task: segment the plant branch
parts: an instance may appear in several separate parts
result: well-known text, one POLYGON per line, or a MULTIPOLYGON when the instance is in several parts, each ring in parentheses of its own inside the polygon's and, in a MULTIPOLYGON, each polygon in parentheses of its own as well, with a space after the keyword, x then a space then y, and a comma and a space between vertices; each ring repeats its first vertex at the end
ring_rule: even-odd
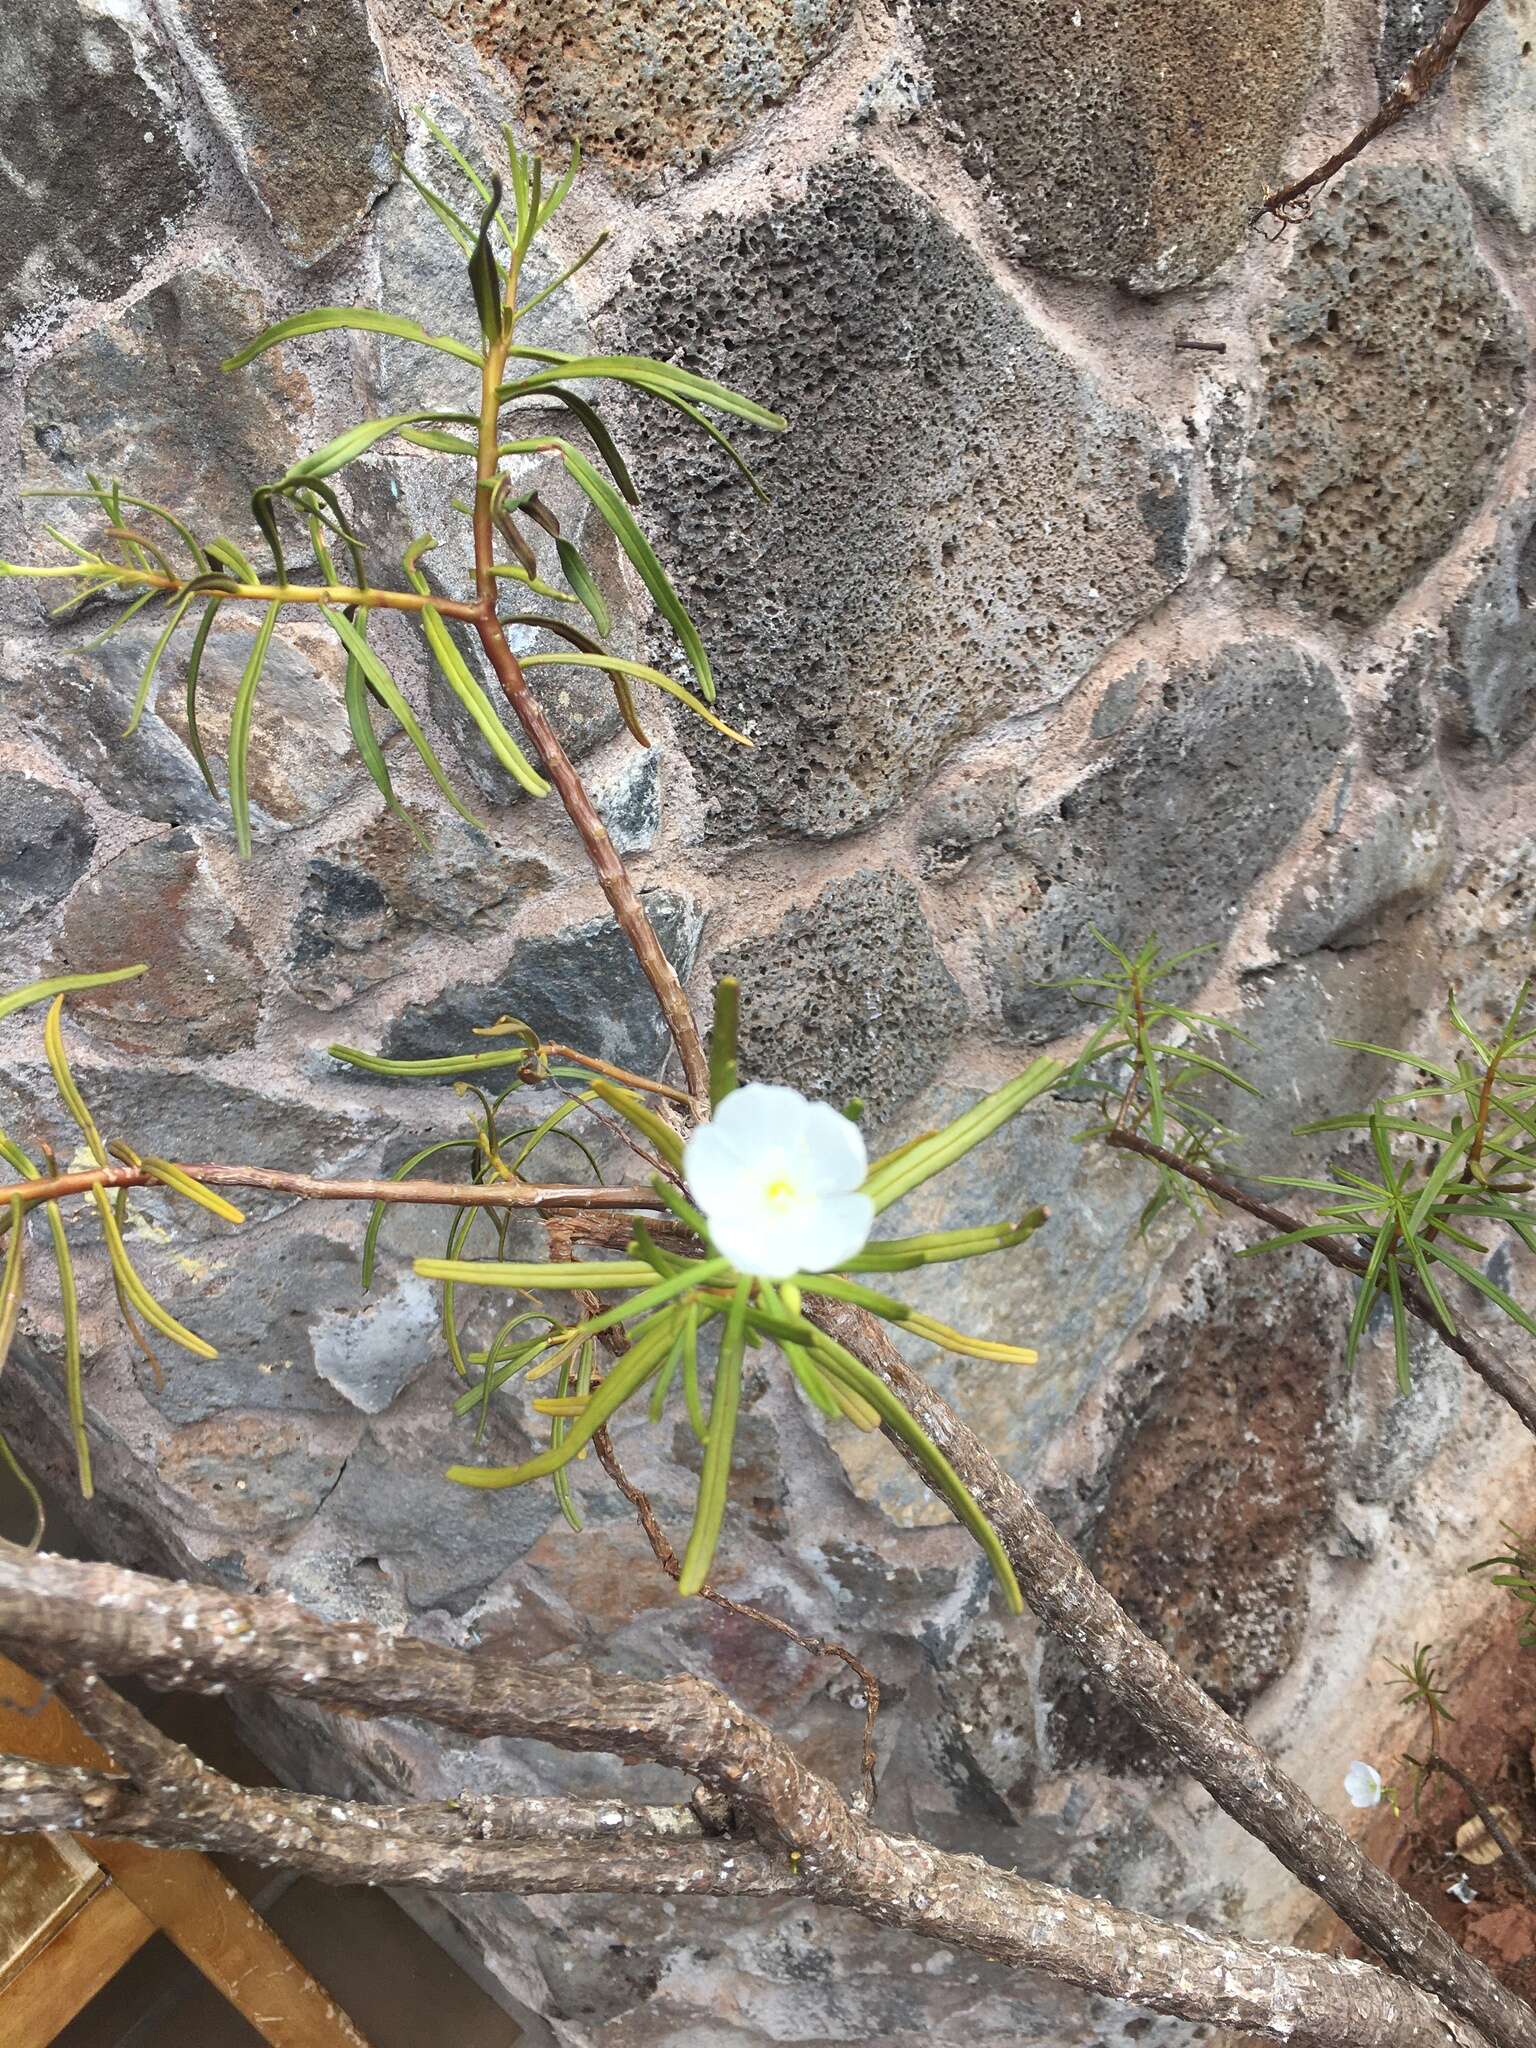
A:
POLYGON ((1267 196, 1254 221, 1254 225, 1267 214, 1286 224, 1307 216, 1307 195, 1328 182, 1387 130, 1420 105, 1451 62, 1464 35, 1488 4, 1488 0, 1459 0, 1436 37, 1413 57, 1399 82, 1382 101, 1375 115, 1339 150, 1314 169, 1267 196))
POLYGON ((1418 1766, 1426 1775, 1437 1772, 1447 1777, 1460 1788, 1489 1835, 1502 1852, 1526 1889, 1536 1895, 1536 1868, 1499 1821, 1473 1779, 1459 1767, 1435 1750, 1418 1766))
POLYGON ((702 1118, 708 1114, 708 1067, 697 1025, 674 966, 662 947, 633 882, 585 786, 532 690, 498 620, 485 616, 478 621, 479 637, 503 690, 580 837, 598 881, 652 989, 679 1057, 695 1115, 702 1118))
MULTIPOLYGON (((1158 1645, 1143 1634, 1020 1485, 1001 1468, 987 1446, 905 1362, 878 1323, 862 1309, 820 1298, 806 1310, 890 1386, 949 1462, 984 1511, 1004 1545, 1024 1598, 1041 1622, 1071 1649, 1096 1682, 1241 1826, 1263 1844, 1397 1972, 1468 2019, 1497 2048, 1533 2048, 1536 2016, 1395 1884, 1158 1645)), ((906 1445, 887 1428, 887 1436, 928 1485, 928 1474, 906 1445)))
POLYGON ((0 1832, 70 1828, 275 1861, 332 1880, 477 1889, 804 1897, 1183 2019, 1230 2027, 1298 2048, 1482 2048, 1478 2036, 1418 1990, 1361 1963, 1203 1933, 1063 1891, 873 1828, 766 1728, 711 1687, 689 1677, 640 1684, 576 1667, 549 1669, 303 1615, 289 1600, 184 1587, 105 1565, 0 1555, 0 1638, 46 1645, 51 1658, 145 1674, 179 1689, 248 1682, 362 1713, 410 1713, 470 1733, 533 1736, 561 1747, 666 1762, 725 1794, 763 1839, 700 1836, 681 1814, 593 1802, 494 1800, 496 1832, 484 1834, 476 1807, 374 1807, 285 1792, 249 1792, 194 1763, 195 1781, 149 1773, 150 1782, 11 1759, 0 1761, 0 1832))
MULTIPOLYGON (((421 1179, 333 1180, 273 1169, 217 1163, 184 1164, 183 1170, 193 1178, 211 1186, 267 1190, 309 1199, 381 1202, 390 1204, 564 1211, 589 1209, 657 1211, 665 1207, 652 1189, 641 1187, 519 1183, 462 1184, 421 1179)), ((166 1187, 150 1168, 116 1166, 0 1184, 0 1207, 16 1195, 29 1205, 88 1192, 94 1187, 166 1187)))
MULTIPOLYGON (((1401 1282, 1404 1304, 1450 1349, 1463 1359, 1494 1392, 1507 1402, 1528 1430, 1536 1435, 1536 1387, 1473 1336, 1447 1327, 1415 1277, 1405 1272, 1401 1282)), ((1103 1140, 1110 1148, 1133 1153, 1181 1175, 1228 1205, 1250 1215, 1283 1235, 1305 1228, 1307 1220, 1253 1195, 1216 1173, 1132 1132, 1111 1132, 1103 1140)), ((1308 1247, 1339 1269, 1363 1278, 1369 1262, 1342 1238, 1330 1235, 1307 1240, 1308 1247)))

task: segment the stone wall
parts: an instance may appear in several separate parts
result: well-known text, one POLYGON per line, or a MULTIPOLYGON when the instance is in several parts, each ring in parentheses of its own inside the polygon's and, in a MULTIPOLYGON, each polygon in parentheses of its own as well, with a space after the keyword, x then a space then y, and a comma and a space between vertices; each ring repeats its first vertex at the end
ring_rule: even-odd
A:
MULTIPOLYGON (((355 418, 457 390, 454 373, 362 336, 296 342, 227 378, 217 361, 263 322, 317 303, 382 301, 449 332, 473 325, 456 258, 395 170, 442 168, 411 107, 487 152, 503 119, 559 155, 579 132, 593 163, 560 223, 563 260, 606 224, 612 239, 540 321, 553 344, 643 345, 779 403, 795 431, 751 451, 771 500, 759 505, 710 448, 636 412, 622 436, 753 756, 658 714, 641 755, 601 692, 567 680, 548 694, 685 974, 743 973, 753 1069, 869 1103, 881 1131, 921 1129, 1080 1026, 1047 979, 1092 965, 1090 928, 1214 944, 1204 995, 1251 1032, 1245 1161, 1316 1159, 1290 1126, 1373 1086, 1373 1066, 1334 1038, 1432 1042, 1446 982, 1486 1013, 1531 965, 1536 884, 1536 426, 1526 404, 1536 289, 1536 3, 1493 0, 1449 85, 1282 237, 1248 225, 1266 184, 1340 140, 1444 7, 1433 0, 1086 0, 544 0, 513 10, 487 0, 29 0, 0 55, 0 315, 9 337, 0 553, 27 559, 47 545, 16 491, 104 472, 239 534, 249 487, 355 418)), ((446 1052, 504 1010, 633 1065, 662 1056, 658 1022, 560 815, 509 793, 394 625, 378 629, 487 827, 460 826, 398 749, 394 768, 431 844, 386 814, 352 752, 326 632, 286 619, 256 715, 256 852, 243 865, 190 754, 174 651, 136 737, 121 737, 150 636, 135 625, 101 648, 10 584, 0 616, 0 915, 9 979, 139 957, 154 975, 73 1005, 79 1071, 105 1122, 174 1154, 369 1172, 465 1125, 451 1090, 365 1084, 326 1057, 329 1042, 446 1052)), ((928 1362, 1140 1619, 1334 1808, 1344 1765, 1393 1735, 1379 1659, 1421 1639, 1473 1644, 1489 1597, 1460 1570, 1531 1497, 1519 1432, 1456 1364, 1426 1344, 1404 1401, 1379 1341, 1342 1375, 1343 1295, 1326 1271, 1236 1261, 1241 1231, 1139 1224, 1139 1171, 1073 1145, 1080 1109, 1034 1111, 920 1206, 926 1224, 1051 1205, 1050 1228, 1009 1262, 942 1270, 925 1290, 936 1311, 1040 1347, 1038 1370, 928 1362)), ((134 1247, 152 1281, 220 1347, 217 1364, 167 1355, 162 1385, 117 1331, 106 1275, 84 1263, 99 1492, 86 1524, 118 1552, 525 1654, 711 1675, 848 1779, 859 1720, 842 1673, 671 1593, 621 1503, 581 1468, 579 1539, 542 1491, 470 1495, 439 1478, 461 1451, 432 1297, 406 1256, 435 1243, 430 1218, 392 1218, 375 1293, 359 1295, 360 1218, 262 1199, 238 1236, 144 1202, 134 1247)), ((752 1380, 722 1567, 729 1589, 851 1640, 882 1674, 883 1815, 1017 1868, 1254 1932, 1293 1933, 1303 1896, 1097 1702, 1083 1673, 997 1610, 982 1561, 879 1441, 822 1428, 773 1370, 752 1380)), ((461 1934, 567 2044, 1120 2043, 1164 2035, 1061 1989, 797 1908, 476 1899, 453 1908, 461 1934)), ((297 1712, 252 1727, 297 1776, 365 1787, 600 1783, 595 1764, 438 1747, 409 1726, 331 1730, 297 1712)), ((5 1410, 61 1499, 68 1490, 57 1327, 35 1300, 5 1410)), ((450 528, 438 472, 403 449, 353 472, 353 516, 385 546, 450 528)), ((0 1126, 61 1138, 33 1023, 0 1038, 0 1126)), ((634 1425, 620 1447, 675 1528, 686 1510, 688 1441, 634 1425)), ((252 622, 215 630, 201 690, 215 772, 252 622)), ((602 550, 624 648, 672 652, 602 550)), ((508 1456, 526 1442, 509 1406, 493 1437, 508 1456)))

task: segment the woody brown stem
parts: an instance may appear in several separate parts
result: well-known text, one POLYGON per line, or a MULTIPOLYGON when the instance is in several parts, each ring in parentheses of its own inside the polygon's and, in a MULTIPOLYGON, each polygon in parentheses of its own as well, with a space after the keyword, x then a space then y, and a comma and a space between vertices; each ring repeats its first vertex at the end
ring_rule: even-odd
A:
MULTIPOLYGON (((1069 1648, 1101 1689, 1155 1739, 1160 1752, 1189 1773, 1230 1816, 1336 1912, 1367 1945, 1405 1977, 1451 2006, 1499 2048, 1534 2048, 1536 2014, 1467 1953, 1280 1769, 1273 1759, 1154 1642, 1141 1631, 1026 1491, 1000 1466, 989 1447, 905 1361, 868 1311, 821 1298, 807 1305, 809 1315, 885 1380, 960 1477, 1001 1539, 1024 1598, 1041 1622, 1069 1648)), ((884 1432, 927 1486, 933 1475, 909 1447, 888 1428, 884 1432)))
MULTIPOLYGON (((203 1162, 183 1165, 182 1171, 208 1186, 274 1191, 306 1199, 381 1202, 392 1204, 551 1211, 590 1209, 657 1211, 665 1206, 653 1190, 644 1187, 508 1183, 464 1184, 426 1180, 335 1180, 245 1165, 203 1162)), ((0 1183, 0 1210, 16 1195, 29 1205, 105 1188, 166 1187, 150 1169, 125 1165, 55 1175, 45 1179, 0 1183)))
POLYGON ((284 1599, 177 1585, 105 1565, 0 1553, 0 1641, 43 1644, 78 1670, 135 1671, 176 1689, 250 1683, 365 1715, 410 1715, 472 1735, 522 1738, 670 1766, 722 1794, 751 1833, 710 1838, 681 1815, 614 1808, 610 1839, 594 1802, 494 1801, 489 1835, 442 1807, 374 1807, 284 1792, 249 1793, 200 1765, 165 1777, 135 1724, 127 1743, 150 1767, 121 1777, 0 1757, 0 1832, 66 1829, 259 1857, 330 1879, 472 1890, 798 1896, 1174 2016, 1304 2048, 1482 2048, 1478 2034, 1420 1991, 1364 1964, 1192 1929, 1060 1889, 874 1827, 760 1721, 698 1678, 634 1681, 576 1666, 555 1668, 386 1633, 364 1623, 325 1624, 284 1599))
POLYGON ((700 1120, 708 1115, 708 1066, 697 1024, 672 962, 663 949, 632 881, 584 784, 532 690, 498 620, 489 615, 478 620, 479 637, 504 692, 580 837, 597 879, 651 987, 680 1058, 693 1111, 700 1120))

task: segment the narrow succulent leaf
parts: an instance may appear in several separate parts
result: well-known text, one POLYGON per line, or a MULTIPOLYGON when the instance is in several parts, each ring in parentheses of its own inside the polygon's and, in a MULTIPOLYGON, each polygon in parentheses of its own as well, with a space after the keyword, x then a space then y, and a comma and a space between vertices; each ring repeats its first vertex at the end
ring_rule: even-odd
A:
MULTIPOLYGON (((584 653, 601 656, 605 650, 583 629, 567 621, 535 613, 504 614, 504 623, 517 624, 550 632, 584 653)), ((620 670, 609 663, 606 670, 622 716, 631 734, 642 747, 649 747, 650 742, 635 713, 628 680, 620 670)))
POLYGON ((717 982, 714 995, 713 1023, 709 1045, 709 1089, 711 1108, 717 1110, 721 1102, 739 1086, 738 1054, 740 1007, 740 982, 736 977, 724 976, 717 982))
POLYGON ((139 611, 163 595, 162 591, 157 588, 151 588, 128 604, 101 632, 79 646, 76 652, 91 651, 103 645, 125 628, 139 611))
POLYGON ((1234 1070, 1230 1065, 1187 1046, 1171 1046, 1153 1043, 1148 1047, 1152 1053, 1168 1059, 1182 1062, 1213 1074, 1252 1096, 1260 1097, 1262 1091, 1234 1070))
POLYGON ((527 1064, 527 1048, 416 1059, 393 1059, 334 1043, 327 1048, 329 1056, 345 1064, 389 1078, 414 1079, 458 1078, 470 1074, 527 1064))
POLYGON ((1336 1038, 1331 1042, 1342 1049, 1357 1051, 1375 1056, 1390 1062, 1413 1067, 1447 1082, 1455 1082, 1457 1077, 1453 1069, 1400 1049, 1388 1047, 1375 1042, 1336 1038))
POLYGON ((723 1522, 740 1400, 747 1306, 752 1282, 744 1276, 737 1281, 728 1310, 715 1368, 710 1414, 694 1516, 678 1582, 680 1595, 696 1596, 707 1582, 723 1522))
POLYGON ((639 1260, 541 1262, 461 1261, 425 1257, 414 1260, 414 1270, 422 1277, 514 1289, 541 1291, 581 1291, 604 1292, 644 1289, 655 1279, 650 1264, 639 1260))
MULTIPOLYGON (((512 323, 513 330, 540 305, 566 285, 602 248, 610 237, 610 230, 603 230, 588 248, 552 280, 519 304, 515 312, 512 323)), ((544 210, 547 217, 556 201, 544 210)))
POLYGON ((333 475, 360 457, 381 440, 419 422, 476 424, 476 415, 429 408, 382 417, 361 422, 293 465, 281 481, 285 484, 316 481, 333 475))
POLYGON ((699 633, 650 544, 623 500, 574 447, 562 441, 547 440, 511 445, 520 452, 532 452, 546 446, 556 447, 566 468, 611 530, 641 577, 655 604, 683 647, 706 701, 713 703, 715 688, 708 657, 699 633))
POLYGON ((80 1130, 97 1165, 104 1168, 109 1164, 107 1153, 92 1115, 74 1079, 63 1042, 62 1017, 66 996, 60 993, 50 1007, 44 1029, 45 1052, 60 1096, 80 1130))
POLYGON ((666 1361, 652 1391, 648 1412, 648 1420, 654 1424, 660 1422, 664 1411, 666 1399, 682 1359, 687 1333, 687 1322, 685 1313, 679 1316, 677 1327, 666 1361))
POLYGON ((651 684, 685 705, 692 714, 723 735, 750 749, 755 744, 748 736, 729 725, 712 710, 709 705, 671 677, 642 663, 608 654, 592 655, 561 652, 528 654, 520 659, 524 669, 542 665, 557 665, 601 668, 613 675, 631 676, 651 684))
POLYGON ((586 378, 615 380, 655 393, 673 393, 696 404, 704 404, 776 433, 788 429, 785 417, 721 384, 654 358, 631 355, 579 356, 538 346, 513 344, 508 350, 508 358, 546 363, 552 367, 500 388, 503 403, 546 387, 552 382, 586 378))
POLYGON ((244 1212, 178 1165, 152 1155, 133 1155, 133 1160, 156 1180, 178 1195, 225 1221, 235 1224, 242 1224, 247 1220, 244 1212))
POLYGON ((474 1488, 499 1489, 547 1476, 567 1464, 623 1404, 642 1389, 663 1364, 671 1332, 669 1319, 658 1318, 606 1375, 579 1417, 574 1418, 562 1442, 521 1465, 508 1467, 453 1466, 445 1474, 451 1480, 474 1488))
POLYGON ((1038 1353, 1029 1348, 969 1336, 912 1307, 847 1278, 825 1273, 797 1275, 793 1284, 804 1291, 861 1306, 953 1354, 1025 1365, 1038 1364, 1038 1353))
POLYGON ((593 1093, 640 1134, 659 1156, 676 1171, 682 1172, 683 1142, 676 1130, 634 1092, 602 1076, 594 1076, 589 1084, 593 1093))
POLYGON ((244 367, 265 351, 287 340, 336 329, 383 333, 442 352, 479 368, 482 358, 478 351, 447 336, 430 334, 415 321, 374 309, 330 307, 311 310, 273 324, 220 365, 227 373, 244 367))
POLYGON ((57 996, 114 984, 139 977, 149 970, 146 963, 97 972, 73 974, 52 977, 26 985, 0 997, 0 1021, 22 1008, 57 996))
POLYGON ((400 428, 400 438, 411 444, 437 452, 459 455, 471 460, 477 460, 478 452, 476 444, 467 438, 438 429, 425 428, 413 425, 400 428))
POLYGON ((1444 1265, 1493 1303, 1528 1333, 1536 1336, 1536 1321, 1506 1292, 1484 1274, 1446 1249, 1443 1243, 1435 1242, 1424 1246, 1428 1256, 1444 1265))
POLYGON ((1396 1223, 1389 1222, 1382 1225, 1376 1236, 1358 1292, 1346 1337, 1346 1367, 1352 1371, 1361 1338, 1376 1300, 1381 1283, 1381 1270, 1396 1236, 1396 1223))
POLYGON ((249 857, 252 846, 248 773, 250 737, 255 699, 280 609, 278 602, 267 604, 234 698, 230 723, 226 763, 230 805, 235 831, 237 853, 242 857, 249 857))
POLYGON ((886 1383, 827 1335, 806 1324, 807 1331, 814 1331, 813 1354, 822 1369, 848 1386, 874 1409, 885 1426, 914 1453, 921 1467, 961 1521, 968 1528, 986 1554, 1013 1613, 1023 1612, 1023 1601, 1010 1561, 994 1529, 946 1457, 886 1383))
POLYGON ((556 544, 561 567, 571 590, 587 611, 599 633, 606 634, 611 630, 611 618, 607 605, 578 548, 564 537, 559 537, 556 544))
POLYGON ((1069 1071, 1068 1062, 1042 1055, 1018 1076, 984 1098, 943 1129, 922 1138, 877 1162, 864 1182, 864 1190, 873 1200, 877 1214, 957 1161, 1041 1095, 1057 1084, 1069 1071))
POLYGON ((207 544, 207 554, 217 563, 222 563, 244 584, 255 584, 259 582, 254 566, 238 545, 221 536, 207 544))
POLYGON ((483 823, 464 805, 453 789, 418 720, 384 666, 353 621, 331 607, 320 606, 321 614, 362 669, 368 686, 400 724, 451 809, 478 831, 484 831, 483 823))
POLYGON ((474 247, 475 233, 448 203, 419 177, 402 161, 399 166, 401 173, 412 188, 429 208, 466 258, 474 247))
POLYGON ((702 1445, 707 1439, 708 1425, 702 1404, 699 1375, 699 1337, 701 1326, 700 1306, 695 1300, 685 1304, 683 1375, 685 1405, 690 1425, 696 1440, 702 1445))
POLYGON ((475 723, 499 763, 525 792, 535 797, 547 796, 550 786, 508 732, 487 695, 464 660, 440 614, 427 609, 417 615, 438 668, 475 723))
POLYGON ((26 1235, 23 1222, 24 1212, 20 1197, 12 1196, 9 1202, 9 1230, 3 1269, 0 1273, 0 1373, 7 1363, 19 1312, 24 1278, 26 1235))
POLYGON ((188 731, 188 745, 205 784, 212 796, 218 794, 200 734, 197 707, 201 666, 212 626, 221 601, 218 597, 213 597, 207 603, 197 626, 189 656, 185 682, 185 713, 188 731))
POLYGON ((673 391, 653 390, 653 395, 686 417, 720 447, 756 496, 764 503, 770 502, 768 493, 753 470, 730 437, 691 402, 673 391))
POLYGON ((1015 1223, 1002 1223, 953 1229, 900 1238, 873 1240, 843 1269, 851 1273, 908 1271, 932 1264, 946 1264, 1015 1247, 1033 1235, 1048 1220, 1048 1210, 1037 1206, 1015 1223))
MULTIPOLYGON (((91 1499, 94 1489, 84 1410, 81 1340, 76 1276, 62 1213, 57 1201, 49 1201, 45 1206, 57 1270, 65 1348, 66 1399, 71 1434, 75 1448, 79 1486, 83 1498, 91 1499)), ((99 1188, 94 1188, 98 1201, 104 1201, 99 1188)))
POLYGON ((1399 1394, 1405 1396, 1412 1392, 1409 1339, 1401 1276, 1395 1260, 1387 1260, 1385 1270, 1393 1332, 1396 1381, 1399 1394))
POLYGON ((196 1356, 211 1360, 218 1356, 216 1349, 183 1325, 155 1299, 133 1267, 105 1191, 97 1183, 91 1191, 97 1205, 110 1258, 129 1300, 149 1325, 196 1356))
MULTIPOLYGON (((381 1199, 373 1205, 365 1233, 362 1258, 361 1285, 364 1294, 371 1290, 376 1261, 379 1234, 389 1203, 381 1199)), ((394 1182, 404 1181, 419 1166, 431 1158, 453 1151, 474 1150, 474 1141, 466 1139, 440 1140, 423 1148, 407 1158, 389 1177, 394 1182)))
POLYGON ((544 399, 553 398, 567 410, 586 432, 625 501, 632 506, 639 502, 639 495, 629 470, 606 424, 597 410, 589 401, 558 383, 541 385, 539 396, 544 399))
POLYGON ((1413 1237, 1423 1230, 1434 1207, 1446 1190, 1456 1169, 1475 1141, 1477 1130, 1475 1125, 1469 1125, 1445 1146, 1418 1195, 1406 1224, 1405 1235, 1413 1237))

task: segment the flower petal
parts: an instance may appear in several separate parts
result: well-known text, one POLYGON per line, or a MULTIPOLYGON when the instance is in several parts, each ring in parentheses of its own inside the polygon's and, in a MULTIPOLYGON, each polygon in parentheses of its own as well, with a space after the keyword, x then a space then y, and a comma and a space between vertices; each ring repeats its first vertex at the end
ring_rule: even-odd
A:
POLYGON ((814 1225, 804 1241, 800 1271, 827 1272, 845 1264, 863 1248, 871 1233, 875 1218, 874 1204, 868 1196, 858 1193, 823 1195, 815 1204, 814 1225))
POLYGON ((798 1214, 782 1215, 763 1205, 726 1211, 708 1218, 715 1249, 741 1273, 777 1281, 802 1270, 802 1256, 806 1247, 806 1232, 803 1220, 798 1214))
POLYGON ((801 1122, 801 1134, 807 1156, 807 1187, 818 1194, 835 1195, 850 1193, 861 1185, 869 1167, 865 1143, 860 1128, 827 1102, 806 1102, 801 1122))

